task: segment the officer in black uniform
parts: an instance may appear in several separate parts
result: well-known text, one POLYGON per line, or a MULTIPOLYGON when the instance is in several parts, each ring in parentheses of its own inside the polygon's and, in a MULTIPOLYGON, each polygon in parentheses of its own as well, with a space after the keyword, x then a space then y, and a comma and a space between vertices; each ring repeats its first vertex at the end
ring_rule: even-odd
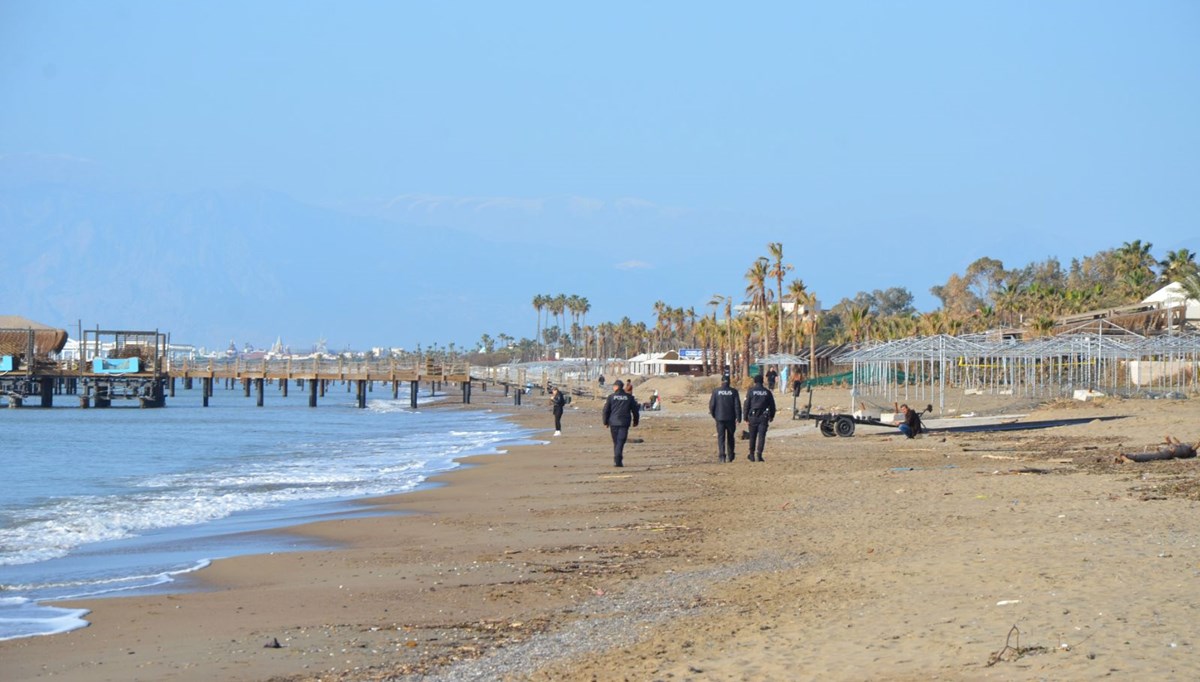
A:
POLYGON ((773 393, 763 386, 763 377, 761 373, 754 377, 754 384, 747 393, 743 411, 749 428, 749 460, 763 462, 762 455, 769 423, 774 419, 776 408, 773 393))
POLYGON ((614 466, 623 467, 623 449, 628 436, 629 428, 638 426, 640 415, 639 407, 634 397, 624 391, 624 383, 620 380, 615 380, 613 384, 613 391, 608 397, 604 405, 602 413, 603 424, 608 427, 613 441, 614 453, 614 466))
POLYGON ((742 416, 741 402, 738 390, 731 387, 728 375, 723 375, 720 386, 712 392, 709 404, 709 412, 716 422, 719 462, 733 461, 735 457, 735 443, 736 425, 741 422, 742 416))

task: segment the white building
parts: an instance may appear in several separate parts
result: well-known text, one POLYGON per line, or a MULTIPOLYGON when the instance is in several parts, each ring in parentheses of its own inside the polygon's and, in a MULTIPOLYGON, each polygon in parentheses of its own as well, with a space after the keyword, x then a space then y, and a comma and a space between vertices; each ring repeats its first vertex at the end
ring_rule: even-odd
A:
POLYGON ((1177 282, 1172 282, 1145 298, 1141 303, 1155 305, 1161 308, 1173 308, 1184 307, 1186 320, 1189 324, 1196 325, 1200 324, 1200 301, 1188 297, 1181 283, 1177 282))

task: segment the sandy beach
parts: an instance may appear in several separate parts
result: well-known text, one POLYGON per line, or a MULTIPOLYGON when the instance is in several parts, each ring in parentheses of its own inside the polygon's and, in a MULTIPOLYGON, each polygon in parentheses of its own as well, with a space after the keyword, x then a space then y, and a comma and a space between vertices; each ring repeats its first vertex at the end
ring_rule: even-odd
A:
MULTIPOLYGON (((734 463, 718 464, 705 383, 676 378, 637 382, 639 398, 657 388, 666 399, 663 411, 644 414, 626 450, 626 467, 615 470, 598 400, 577 397, 565 412, 563 435, 554 438, 546 399, 534 395, 519 409, 497 391, 476 391, 472 408, 446 405, 431 409, 496 409, 540 431, 546 443, 467 460, 473 465, 440 477, 436 487, 367 503, 397 514, 310 524, 294 531, 338 543, 336 550, 238 557, 217 562, 197 575, 198 591, 67 604, 91 609, 90 626, 70 633, 0 642, 0 680, 657 680, 1200 679, 1197 504, 1197 459, 1118 464, 1118 453, 1151 451, 1168 435, 1200 442, 1200 405, 1193 400, 1059 401, 1030 412, 1028 419, 1121 417, 1033 431, 929 434, 910 441, 887 429, 862 427, 853 438, 823 438, 810 421, 789 420, 791 398, 782 396, 763 463, 749 463, 742 441, 734 463)), ((846 389, 826 389, 817 402, 844 404, 846 389)))

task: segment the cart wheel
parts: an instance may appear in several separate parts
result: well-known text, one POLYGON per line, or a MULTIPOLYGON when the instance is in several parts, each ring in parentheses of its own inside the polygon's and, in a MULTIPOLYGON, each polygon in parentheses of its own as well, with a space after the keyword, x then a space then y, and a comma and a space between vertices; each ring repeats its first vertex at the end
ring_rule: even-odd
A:
POLYGON ((848 437, 853 436, 855 429, 855 424, 853 420, 847 417, 839 417, 836 421, 835 428, 837 436, 844 437, 848 437))
POLYGON ((818 424, 821 434, 826 437, 832 437, 836 436, 835 427, 833 421, 829 420, 821 420, 818 424))

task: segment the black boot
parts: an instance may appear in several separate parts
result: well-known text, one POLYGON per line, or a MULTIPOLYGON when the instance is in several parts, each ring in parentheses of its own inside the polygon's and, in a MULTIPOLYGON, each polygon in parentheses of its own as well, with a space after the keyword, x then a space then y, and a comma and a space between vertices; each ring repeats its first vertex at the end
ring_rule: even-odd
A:
POLYGON ((722 456, 719 456, 719 462, 722 463, 726 463, 728 458, 724 455, 720 455, 722 456))

